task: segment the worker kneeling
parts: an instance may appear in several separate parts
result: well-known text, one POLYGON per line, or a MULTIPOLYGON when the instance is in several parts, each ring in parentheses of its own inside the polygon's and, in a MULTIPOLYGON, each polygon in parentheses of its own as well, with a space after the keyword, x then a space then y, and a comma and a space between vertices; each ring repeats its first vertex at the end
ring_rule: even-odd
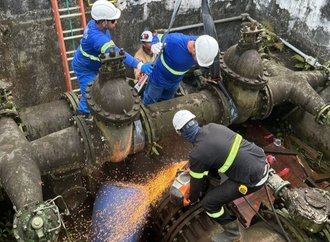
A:
POLYGON ((239 241, 241 237, 237 218, 230 215, 223 205, 248 194, 259 190, 266 181, 268 177, 268 170, 269 168, 264 151, 256 145, 246 140, 239 134, 222 125, 210 123, 200 128, 194 114, 187 110, 180 110, 173 116, 173 125, 176 131, 186 140, 192 143, 193 147, 189 157, 190 192, 188 202, 191 204, 195 203, 201 199, 202 206, 210 217, 222 225, 224 232, 216 235, 215 241, 239 241), (204 197, 200 197, 205 189, 205 181, 209 172, 215 171, 226 175, 229 178, 224 182, 214 188, 207 191, 204 197))

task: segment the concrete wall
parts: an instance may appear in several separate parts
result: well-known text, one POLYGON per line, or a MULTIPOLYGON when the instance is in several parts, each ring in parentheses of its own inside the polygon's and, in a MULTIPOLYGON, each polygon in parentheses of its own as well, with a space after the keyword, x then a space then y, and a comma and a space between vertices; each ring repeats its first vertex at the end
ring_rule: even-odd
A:
MULTIPOLYGON (((56 99, 61 92, 65 91, 65 84, 56 32, 54 26, 53 16, 49 0, 1 0, 0 5, 0 78, 14 83, 13 93, 17 103, 20 107, 29 106, 56 99)), ((265 20, 273 22, 276 31, 283 37, 302 49, 308 54, 319 57, 324 60, 329 60, 330 40, 330 3, 326 0, 290 0, 210 0, 214 20, 238 15, 244 12, 248 12, 254 18, 260 21, 265 20)), ((168 27, 174 4, 174 0, 163 1, 159 0, 119 0, 118 6, 124 11, 119 21, 117 29, 112 33, 118 46, 133 54, 139 44, 139 34, 145 29, 151 30, 168 27)), ((198 23, 201 21, 199 8, 202 0, 182 0, 182 4, 174 26, 180 26, 198 23)), ((239 21, 234 23, 217 25, 220 48, 224 50, 236 42, 239 36, 239 21)), ((203 29, 199 28, 183 32, 189 34, 201 34, 203 29)))

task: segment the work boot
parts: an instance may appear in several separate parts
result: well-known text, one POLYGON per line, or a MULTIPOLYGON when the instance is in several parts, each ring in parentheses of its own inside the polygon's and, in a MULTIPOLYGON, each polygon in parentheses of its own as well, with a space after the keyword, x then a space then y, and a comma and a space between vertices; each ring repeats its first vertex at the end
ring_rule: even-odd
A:
POLYGON ((241 234, 238 221, 237 219, 224 225, 222 225, 224 231, 221 233, 216 234, 212 237, 213 241, 222 242, 239 242, 241 239, 241 234))

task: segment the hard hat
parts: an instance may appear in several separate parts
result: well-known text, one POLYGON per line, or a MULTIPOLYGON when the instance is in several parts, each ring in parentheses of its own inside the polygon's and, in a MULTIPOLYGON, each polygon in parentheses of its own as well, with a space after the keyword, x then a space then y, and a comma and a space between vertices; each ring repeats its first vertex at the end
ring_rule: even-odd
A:
POLYGON ((213 63, 214 59, 218 53, 219 49, 219 47, 217 41, 212 37, 208 35, 202 35, 197 38, 197 39, 195 43, 196 56, 199 66, 206 67, 210 66, 213 63))
POLYGON ((151 31, 145 31, 143 32, 142 33, 140 39, 140 41, 145 42, 151 42, 153 38, 153 35, 151 31))
POLYGON ((92 18, 95 20, 114 20, 119 19, 121 15, 121 11, 113 5, 113 4, 106 0, 97 0, 93 5, 91 11, 92 18))
POLYGON ((181 130, 188 122, 197 117, 194 114, 187 110, 181 110, 177 112, 176 112, 174 116, 172 121, 173 123, 174 129, 177 131, 181 130))

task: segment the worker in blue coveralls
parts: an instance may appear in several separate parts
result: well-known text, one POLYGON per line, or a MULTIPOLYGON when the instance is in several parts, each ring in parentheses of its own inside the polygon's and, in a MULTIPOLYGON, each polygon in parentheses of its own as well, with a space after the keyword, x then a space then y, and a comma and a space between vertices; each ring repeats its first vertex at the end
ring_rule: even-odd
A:
POLYGON ((193 66, 196 64, 203 67, 207 67, 212 64, 216 55, 218 54, 219 48, 217 41, 212 37, 208 35, 194 36, 190 36, 179 33, 173 33, 165 35, 159 34, 154 36, 151 49, 154 54, 161 54, 151 74, 143 96, 143 104, 148 105, 157 102, 173 98, 185 73, 193 66), (161 52, 163 38, 166 38, 166 41, 161 52))
MULTIPOLYGON (((78 79, 82 95, 79 105, 77 109, 77 114, 89 117, 90 111, 87 105, 85 92, 87 85, 95 79, 101 66, 98 56, 102 53, 108 53, 110 46, 115 46, 115 51, 119 53, 119 48, 114 43, 111 38, 110 30, 114 29, 118 20, 122 12, 111 3, 105 0, 98 0, 93 5, 91 11, 92 19, 89 21, 82 38, 80 42, 80 46, 76 50, 72 64, 72 67, 78 79)), ((125 57, 124 63, 133 68, 137 68, 149 76, 153 67, 151 63, 146 63, 144 64, 133 57, 129 54, 125 53, 125 57)))

